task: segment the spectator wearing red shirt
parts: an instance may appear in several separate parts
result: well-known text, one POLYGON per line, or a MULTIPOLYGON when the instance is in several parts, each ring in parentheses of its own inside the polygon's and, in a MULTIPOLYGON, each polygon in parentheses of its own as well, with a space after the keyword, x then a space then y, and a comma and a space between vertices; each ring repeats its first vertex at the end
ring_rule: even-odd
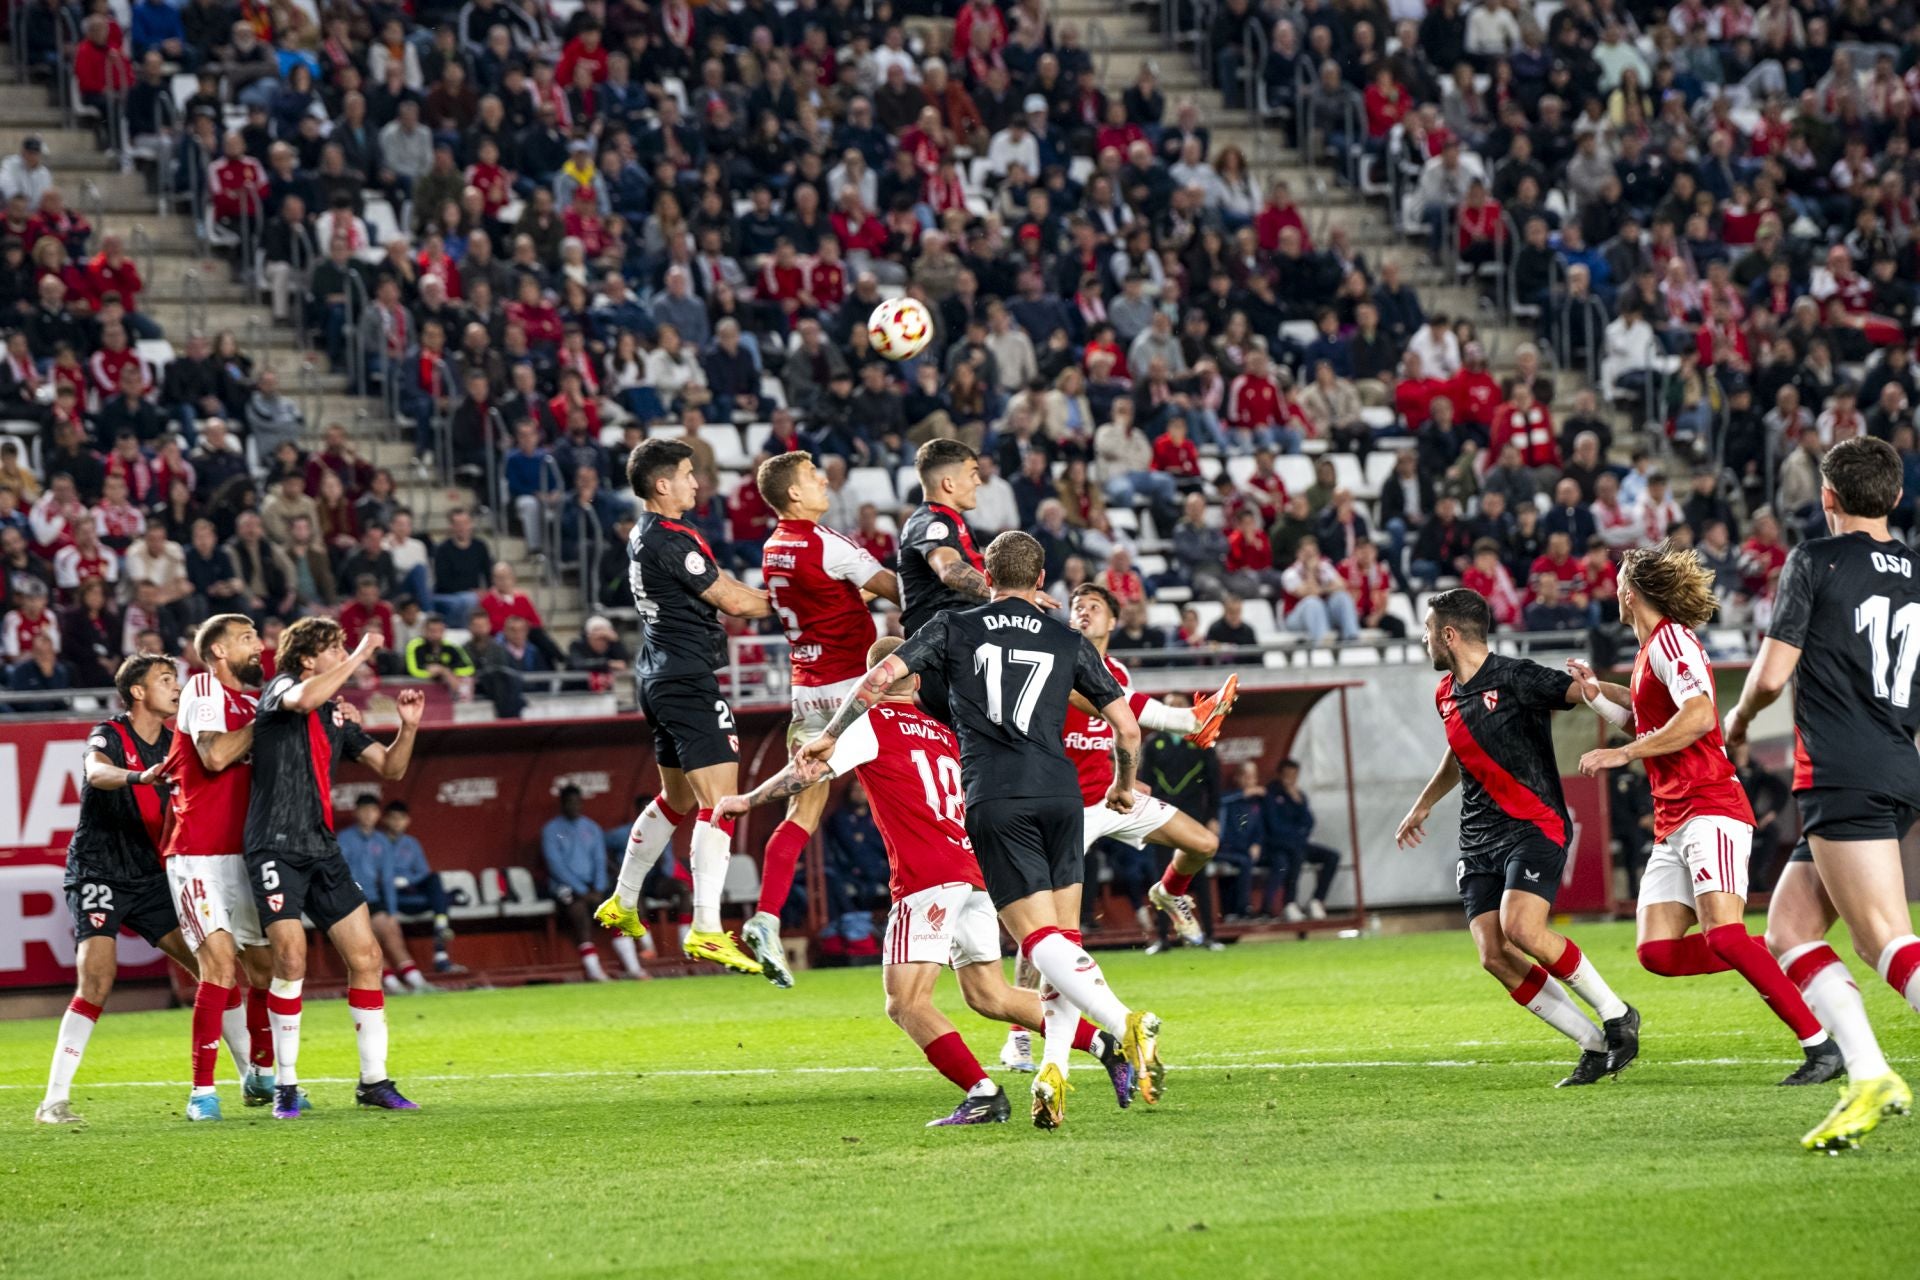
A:
POLYGON ((1434 398, 1450 393, 1451 383, 1424 376, 1424 367, 1418 352, 1408 351, 1402 357, 1400 380, 1395 385, 1393 399, 1395 412, 1411 431, 1420 431, 1432 417, 1431 406, 1434 398))
POLYGON ((1370 540, 1356 544, 1353 554, 1341 563, 1339 568, 1353 598, 1362 629, 1377 629, 1394 638, 1404 638, 1406 629, 1404 621, 1387 613, 1392 593, 1392 579, 1390 569, 1380 560, 1378 546, 1370 540))
POLYGON ((1473 544, 1473 562, 1462 574, 1462 584, 1487 599, 1496 625, 1516 629, 1521 628, 1525 598, 1501 560, 1501 545, 1491 538, 1482 538, 1473 544))
POLYGON ((494 566, 491 572, 491 584, 489 590, 480 597, 479 606, 488 616, 496 633, 504 633, 507 619, 514 617, 522 618, 534 632, 544 629, 543 619, 531 598, 517 590, 517 582, 512 565, 504 560, 494 566))
POLYGON ((1506 238, 1505 223, 1501 205, 1490 197, 1486 185, 1477 178, 1470 182, 1466 198, 1457 213, 1457 241, 1459 258, 1464 263, 1476 266, 1496 261, 1506 238))
POLYGON ((1272 376, 1266 351, 1254 348, 1249 351, 1245 371, 1234 378, 1229 386, 1224 407, 1224 424, 1243 447, 1255 441, 1270 449, 1281 446, 1281 397, 1278 385, 1272 376))
POLYGON ((737 564, 756 564, 760 562, 765 541, 779 519, 759 492, 758 485, 744 482, 737 487, 727 504, 729 535, 737 564))
POLYGON ((880 563, 890 567, 895 564, 898 550, 896 537, 878 526, 878 509, 873 503, 865 503, 859 508, 856 517, 856 528, 852 536, 856 542, 880 563))
POLYGON ((1004 16, 991 0, 970 0, 960 10, 955 19, 953 34, 952 55, 955 59, 965 58, 974 47, 973 29, 977 26, 983 26, 991 33, 985 52, 990 53, 999 51, 1009 40, 1004 16))
POLYGON ((1524 381, 1516 381, 1510 399, 1495 412, 1489 447, 1490 455, 1497 456, 1506 443, 1513 443, 1520 451, 1525 465, 1557 476, 1561 468, 1559 445, 1551 412, 1547 407, 1535 403, 1531 385, 1524 381))
POLYGON ((381 598, 379 580, 371 574, 363 574, 355 581, 353 598, 342 607, 338 619, 348 645, 357 645, 362 636, 370 632, 376 636, 379 652, 375 659, 377 668, 386 666, 398 651, 394 611, 389 603, 381 598))
POLYGON ((1227 590, 1239 596, 1274 595, 1282 590, 1281 573, 1275 569, 1272 544, 1255 511, 1242 508, 1227 538, 1228 549, 1224 564, 1227 571, 1225 581, 1227 590))
POLYGON ((1462 366, 1445 384, 1446 395, 1454 402, 1454 421, 1463 427, 1477 427, 1483 432, 1490 431, 1496 413, 1502 402, 1500 387, 1488 370, 1484 348, 1478 342, 1470 342, 1462 348, 1462 366))
POLYGON ((101 239, 101 251, 88 262, 87 268, 92 296, 103 300, 109 292, 118 293, 122 307, 130 314, 137 310, 139 296, 145 286, 134 261, 125 255, 122 240, 118 235, 108 234, 101 239))
POLYGON ((1172 475, 1177 483, 1190 488, 1201 480, 1198 447, 1188 438, 1187 425, 1182 417, 1170 417, 1164 432, 1153 444, 1151 470, 1172 475))
POLYGON ((1754 515, 1749 538, 1741 544, 1740 554, 1744 575, 1744 591, 1755 600, 1771 600, 1781 571, 1787 558, 1787 549, 1781 540, 1779 524, 1771 508, 1761 507, 1754 515))
POLYGON ((585 64, 591 69, 593 85, 604 84, 608 74, 608 51, 603 45, 601 28, 590 23, 581 27, 578 33, 564 47, 556 69, 555 79, 562 86, 572 86, 575 82, 575 67, 585 64))
POLYGON ((1298 232, 1303 253, 1311 251, 1311 239, 1303 219, 1291 197, 1289 185, 1283 181, 1276 181, 1271 188, 1266 202, 1255 218, 1255 230, 1259 248, 1266 254, 1278 253, 1283 230, 1291 228, 1298 232))
POLYGON ((1563 531, 1556 531, 1548 535, 1547 551, 1535 559, 1529 570, 1530 582, 1545 574, 1555 577, 1569 591, 1571 603, 1584 609, 1588 602, 1585 592, 1585 567, 1582 560, 1573 557, 1571 536, 1563 531))
POLYGON ((1592 625, 1599 625, 1619 620, 1618 595, 1618 572, 1605 539, 1596 536, 1589 540, 1585 555, 1581 562, 1580 590, 1587 596, 1592 625))
POLYGON ((810 307, 807 289, 807 273, 797 258, 792 242, 783 236, 777 241, 774 252, 763 266, 756 282, 756 297, 761 303, 775 306, 790 325, 801 309, 810 307))
POLYGON ((1109 591, 1122 604, 1146 600, 1146 587, 1142 575, 1132 566, 1130 553, 1126 547, 1116 547, 1110 554, 1106 565, 1095 577, 1096 583, 1109 591))
POLYGON ((243 212, 258 214, 268 193, 267 173, 261 164, 246 152, 244 135, 238 130, 232 130, 225 135, 222 158, 208 167, 207 182, 216 218, 224 223, 237 224, 243 212))
POLYGON ((816 307, 826 310, 838 308, 847 296, 847 281, 846 268, 841 259, 841 246, 833 235, 821 237, 818 253, 809 266, 807 272, 807 291, 811 296, 816 307))
POLYGON ((1395 81, 1392 68, 1383 61, 1376 66, 1371 84, 1365 90, 1363 100, 1369 139, 1376 144, 1384 144, 1392 129, 1406 118, 1411 108, 1411 96, 1395 81))
POLYGON ((1287 502, 1289 495, 1283 479, 1276 471, 1276 453, 1271 447, 1257 447, 1254 454, 1254 469, 1245 482, 1246 487, 1262 495, 1259 501, 1263 526, 1270 525, 1287 502))
POLYGON ((132 66, 124 52, 113 39, 113 28, 104 15, 95 14, 88 17, 83 25, 83 38, 74 53, 73 77, 82 102, 97 113, 97 129, 103 137, 109 115, 107 93, 124 92, 133 86, 132 66))

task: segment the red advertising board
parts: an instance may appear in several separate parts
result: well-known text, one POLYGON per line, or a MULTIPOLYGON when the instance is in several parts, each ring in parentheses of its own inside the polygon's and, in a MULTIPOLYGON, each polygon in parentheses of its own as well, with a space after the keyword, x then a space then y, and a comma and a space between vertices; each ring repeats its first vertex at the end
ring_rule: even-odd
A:
MULTIPOLYGON (((517 893, 515 881, 534 892, 545 882, 540 852, 540 828, 558 812, 557 794, 567 785, 581 788, 586 816, 606 828, 630 822, 636 797, 653 795, 659 785, 650 735, 639 716, 579 720, 540 720, 424 725, 409 774, 398 783, 383 783, 364 767, 345 766, 333 776, 333 803, 343 825, 360 793, 406 801, 413 817, 411 829, 442 876, 472 890, 471 901, 455 920, 477 922, 471 940, 463 929, 461 959, 476 968, 531 963, 541 959, 528 929, 544 927, 544 906, 517 893)), ((0 988, 61 985, 73 981, 71 924, 61 886, 65 846, 78 815, 82 752, 89 722, 0 723, 0 988)), ((1289 686, 1244 692, 1220 747, 1223 759, 1256 759, 1268 767, 1289 752, 1301 723, 1331 686, 1289 686)), ((756 784, 785 764, 788 711, 771 707, 737 714, 743 790, 756 784)), ((755 809, 736 839, 736 849, 754 858, 783 817, 779 805, 755 809)), ((137 937, 121 937, 123 976, 158 976, 165 963, 137 937)), ((382 741, 392 732, 375 724, 371 730, 382 741)))

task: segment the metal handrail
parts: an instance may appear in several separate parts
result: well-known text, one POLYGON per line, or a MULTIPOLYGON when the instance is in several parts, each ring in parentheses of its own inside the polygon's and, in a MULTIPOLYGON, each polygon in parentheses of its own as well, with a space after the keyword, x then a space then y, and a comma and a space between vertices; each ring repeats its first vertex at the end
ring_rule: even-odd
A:
POLYGON ((605 548, 606 536, 598 516, 591 506, 578 508, 585 521, 583 533, 590 536, 583 537, 580 548, 581 602, 583 607, 591 613, 597 606, 598 565, 605 548))
POLYGON ((54 74, 56 91, 62 116, 63 129, 72 130, 75 125, 75 113, 73 101, 72 51, 80 36, 78 20, 71 9, 63 5, 58 9, 55 23, 56 55, 54 74))
POLYGON ((364 284, 356 270, 348 270, 345 277, 345 311, 342 328, 345 339, 349 384, 352 394, 367 395, 365 335, 361 331, 364 313, 369 301, 364 284))
POLYGON ((29 83, 29 64, 27 46, 27 17, 29 5, 17 1, 9 6, 9 41, 13 59, 16 83, 23 85, 29 83))
POLYGON ((289 295, 298 300, 294 322, 297 350, 307 354, 312 351, 311 336, 308 325, 306 301, 310 290, 312 268, 317 257, 317 249, 304 222, 290 224, 289 253, 289 295))
POLYGON ((186 320, 187 335, 206 335, 208 323, 208 307, 204 282, 199 269, 189 267, 182 274, 182 310, 186 320))
POLYGON ((1604 340, 1604 331, 1609 318, 1604 303, 1590 293, 1579 299, 1563 292, 1556 299, 1550 296, 1549 301, 1554 306, 1555 348, 1561 370, 1573 368, 1569 322, 1577 304, 1586 313, 1588 320, 1584 361, 1588 384, 1597 386, 1600 357, 1604 340), (1593 324, 1597 315, 1598 327, 1593 324))
MULTIPOLYGON (((504 536, 505 526, 502 509, 504 502, 498 453, 499 443, 505 432, 504 420, 498 409, 490 406, 484 428, 484 494, 482 505, 490 514, 492 528, 496 536, 504 536)), ((440 372, 451 385, 452 373, 443 365, 440 372)), ((447 396, 450 404, 456 393, 450 384, 447 396)))
POLYGON ((1096 70, 1096 78, 1100 83, 1105 83, 1112 42, 1103 23, 1096 18, 1086 22, 1087 49, 1096 70))
POLYGON ((152 238, 143 225, 137 224, 129 231, 128 242, 129 255, 138 263, 144 262, 143 278, 150 288, 157 284, 156 253, 152 238))
MULTIPOLYGON (((539 515, 543 553, 539 562, 543 585, 548 589, 547 606, 549 613, 559 609, 561 580, 559 567, 561 538, 560 508, 558 503, 543 503, 539 515)), ((550 473, 553 492, 564 495, 566 491, 565 480, 557 461, 550 451, 543 455, 541 467, 542 485, 540 492, 546 492, 545 485, 550 473)))
POLYGON ((1265 67, 1269 40, 1257 13, 1244 29, 1242 43, 1242 69, 1246 90, 1244 97, 1249 126, 1258 130, 1267 109, 1265 67))
POLYGON ((82 212, 97 234, 104 232, 106 215, 104 197, 96 181, 88 177, 80 182, 79 201, 82 212))
POLYGON ((296 386, 295 397, 303 421, 311 423, 317 420, 317 388, 315 382, 315 357, 309 352, 303 352, 297 364, 295 379, 296 386))

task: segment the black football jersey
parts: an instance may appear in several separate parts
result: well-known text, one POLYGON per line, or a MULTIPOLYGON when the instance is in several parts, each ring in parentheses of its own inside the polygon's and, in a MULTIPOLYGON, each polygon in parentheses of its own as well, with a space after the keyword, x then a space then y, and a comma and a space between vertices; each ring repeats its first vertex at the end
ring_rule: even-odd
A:
POLYGON ((1441 678, 1435 702, 1461 773, 1462 806, 1459 838, 1462 855, 1503 854, 1524 842, 1542 837, 1562 848, 1568 844, 1572 829, 1554 750, 1550 713, 1566 708, 1571 676, 1533 662, 1490 653, 1471 680, 1457 685, 1451 673, 1441 678))
POLYGON ((638 673, 644 678, 711 674, 726 664, 726 640, 716 607, 700 597, 718 581, 721 567, 704 537, 688 524, 643 509, 629 540, 629 577, 636 610, 644 625, 644 637, 638 660, 638 673))
POLYGON ((1011 797, 1070 797, 1079 804, 1078 772, 1064 751, 1064 724, 1071 692, 1078 690, 1098 709, 1126 696, 1101 656, 1084 637, 1023 600, 1011 598, 936 614, 895 652, 916 674, 940 669, 948 685, 953 726, 958 736, 968 806, 1011 797))
POLYGON ((311 853, 334 845, 335 814, 332 796, 333 772, 338 765, 355 761, 374 742, 361 725, 339 714, 337 700, 305 714, 287 707, 283 700, 299 681, 283 672, 268 683, 258 703, 253 740, 253 781, 244 834, 247 853, 311 853))
POLYGON ((939 504, 923 504, 910 515, 901 530, 898 550, 900 587, 902 594, 902 627, 904 635, 913 636, 923 624, 944 610, 972 608, 982 603, 979 598, 957 592, 943 582, 926 557, 937 547, 950 547, 977 570, 985 570, 971 533, 959 511, 939 504))
MULTIPOLYGON (((155 787, 126 787, 109 791, 93 788, 83 777, 80 789, 80 810, 69 846, 66 867, 66 882, 99 881, 134 885, 164 871, 156 845, 167 809, 164 794, 155 787)), ((86 741, 86 752, 101 752, 117 767, 142 771, 163 763, 170 749, 174 732, 163 727, 155 743, 143 742, 133 730, 129 716, 123 714, 93 726, 86 741), (125 742, 132 741, 137 759, 128 761, 125 742)))
POLYGON ((1793 788, 1835 787, 1873 791, 1920 803, 1920 756, 1915 755, 1914 736, 1920 725, 1920 672, 1920 590, 1914 557, 1901 542, 1879 542, 1863 532, 1808 540, 1790 552, 1779 578, 1769 637, 1802 650, 1793 685, 1795 740, 1793 788))

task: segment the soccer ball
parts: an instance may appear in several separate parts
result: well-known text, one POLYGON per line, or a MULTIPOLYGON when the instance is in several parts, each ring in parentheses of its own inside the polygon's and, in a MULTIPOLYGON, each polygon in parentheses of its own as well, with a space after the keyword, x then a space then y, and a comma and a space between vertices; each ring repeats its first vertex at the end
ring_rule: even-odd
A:
POLYGON ((908 296, 881 302, 873 311, 868 322, 869 343, 873 350, 889 360, 904 360, 922 351, 933 337, 933 318, 924 304, 908 296))

